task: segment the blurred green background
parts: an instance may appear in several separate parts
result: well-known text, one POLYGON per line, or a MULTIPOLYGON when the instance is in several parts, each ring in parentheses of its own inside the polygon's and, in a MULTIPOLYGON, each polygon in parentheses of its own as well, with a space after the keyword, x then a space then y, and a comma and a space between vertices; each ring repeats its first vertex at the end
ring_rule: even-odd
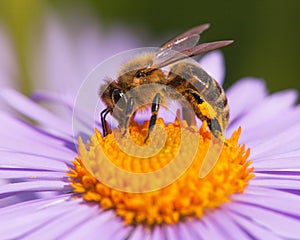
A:
POLYGON ((28 45, 34 40, 31 35, 32 30, 39 27, 40 21, 49 9, 58 15, 69 19, 75 25, 86 17, 94 16, 94 20, 99 22, 107 28, 113 28, 116 24, 121 23, 131 28, 146 46, 150 46, 159 41, 181 32, 193 26, 205 23, 211 23, 211 29, 203 34, 202 41, 210 41, 226 39, 234 39, 236 43, 223 49, 226 61, 226 76, 225 89, 241 77, 252 76, 265 79, 270 92, 291 88, 300 89, 299 73, 300 53, 300 0, 254 0, 250 1, 230 0, 220 0, 204 1, 200 0, 146 1, 131 0, 123 1, 91 0, 82 1, 78 0, 67 0, 63 1, 57 0, 0 0, 0 19, 11 35, 13 43, 16 48, 16 53, 22 77, 21 86, 24 92, 28 92, 30 88, 30 78, 28 74, 28 45))

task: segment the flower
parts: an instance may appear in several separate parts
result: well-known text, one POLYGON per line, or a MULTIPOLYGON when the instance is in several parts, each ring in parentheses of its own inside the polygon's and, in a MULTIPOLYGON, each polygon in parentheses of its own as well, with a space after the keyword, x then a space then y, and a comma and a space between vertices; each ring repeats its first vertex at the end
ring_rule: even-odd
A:
POLYGON ((75 27, 62 20, 53 13, 47 13, 42 22, 41 30, 37 28, 40 43, 34 45, 33 53, 30 59, 29 72, 34 89, 44 90, 43 89, 55 91, 61 93, 62 97, 73 100, 82 82, 88 73, 100 63, 109 57, 119 52, 138 47, 140 44, 135 33, 125 26, 120 25, 113 28, 103 29, 103 27, 90 19, 86 18, 79 24, 75 27))
MULTIPOLYGON (((0 176, 10 182, 0 187, 0 195, 2 199, 17 195, 20 201, 0 209, 1 238, 6 239, 26 238, 31 239, 47 238, 52 239, 120 239, 145 239, 150 238, 159 239, 296 239, 300 234, 299 188, 300 126, 299 121, 300 113, 299 106, 295 106, 297 95, 295 91, 290 90, 268 95, 263 81, 252 78, 246 78, 237 82, 226 92, 231 110, 231 118, 227 132, 227 137, 231 136, 238 126, 242 126, 242 132, 239 141, 252 149, 249 158, 252 162, 254 176, 245 186, 242 193, 238 192, 230 195, 230 201, 204 212, 200 217, 179 221, 174 224, 155 225, 150 232, 142 223, 124 225, 124 220, 113 210, 105 210, 103 206, 85 201, 80 195, 74 198, 74 186, 76 178, 72 162, 77 153, 73 143, 71 123, 12 89, 1 89, 0 94, 1 99, 8 104, 19 114, 0 111, 1 133, 0 143, 1 161, 0 176), (73 188, 65 172, 68 172, 73 181, 73 188)), ((202 58, 201 65, 221 83, 224 76, 223 60, 220 52, 213 52, 202 58)), ((58 96, 56 104, 71 107, 70 102, 61 102, 58 96)), ((89 184, 96 179, 86 179, 85 184, 89 184)))

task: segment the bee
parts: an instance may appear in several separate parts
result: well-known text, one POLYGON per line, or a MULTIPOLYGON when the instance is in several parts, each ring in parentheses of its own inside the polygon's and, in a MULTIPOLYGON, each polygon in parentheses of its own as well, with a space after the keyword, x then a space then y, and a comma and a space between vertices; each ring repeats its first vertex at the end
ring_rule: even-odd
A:
MULTIPOLYGON (((163 44, 157 51, 141 54, 126 62, 120 69, 116 80, 112 80, 108 85, 100 87, 100 98, 107 107, 100 113, 104 137, 108 134, 108 129, 106 121, 107 113, 117 112, 113 115, 118 122, 120 128, 125 128, 123 136, 126 135, 130 118, 134 116, 133 110, 135 103, 141 103, 146 102, 151 109, 151 115, 148 128, 148 134, 144 141, 146 142, 156 123, 158 112, 161 104, 165 104, 166 100, 166 87, 170 87, 183 96, 186 101, 190 104, 195 114, 202 122, 205 121, 212 134, 218 139, 224 141, 224 131, 227 126, 229 118, 229 112, 226 95, 223 89, 199 64, 194 61, 187 61, 189 57, 196 56, 231 44, 234 41, 220 41, 205 43, 197 45, 200 38, 200 34, 205 30, 209 28, 209 24, 204 24, 188 30, 163 44), (160 87, 150 87, 146 94, 136 94, 127 96, 127 93, 137 87, 154 84, 160 87), (163 70, 167 68, 168 71, 163 70)), ((176 101, 176 95, 169 94, 168 98, 174 98, 176 101)))

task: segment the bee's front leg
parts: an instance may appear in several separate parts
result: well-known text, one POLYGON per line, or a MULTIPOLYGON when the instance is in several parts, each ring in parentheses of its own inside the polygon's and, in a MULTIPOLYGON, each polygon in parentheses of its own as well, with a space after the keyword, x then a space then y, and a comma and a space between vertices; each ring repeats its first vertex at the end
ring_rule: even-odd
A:
POLYGON ((130 98, 129 99, 127 103, 125 115, 124 125, 125 129, 122 135, 123 138, 126 134, 128 129, 128 125, 131 114, 132 114, 134 102, 132 97, 130 98))
POLYGON ((108 134, 107 124, 106 119, 107 114, 111 111, 109 110, 111 109, 107 108, 105 109, 100 113, 101 119, 102 128, 103 132, 103 137, 107 136, 108 134))
POLYGON ((159 111, 160 97, 160 93, 157 93, 154 98, 152 102, 152 104, 151 113, 152 113, 149 124, 147 136, 144 141, 146 143, 149 138, 150 134, 154 127, 156 123, 158 111, 159 111))

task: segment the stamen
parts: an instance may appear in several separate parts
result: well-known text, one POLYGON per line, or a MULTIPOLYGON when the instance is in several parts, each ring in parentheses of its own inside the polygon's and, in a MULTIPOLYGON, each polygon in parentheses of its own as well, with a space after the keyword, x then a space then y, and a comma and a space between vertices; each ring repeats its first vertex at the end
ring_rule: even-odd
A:
MULTIPOLYGON (((120 150, 115 137, 123 131, 115 130, 103 139, 97 129, 89 141, 85 145, 79 137, 79 155, 73 160, 74 168, 67 172, 75 193, 79 193, 86 201, 96 202, 104 209, 114 210, 117 215, 121 217, 126 225, 145 225, 151 227, 164 224, 174 224, 192 218, 200 218, 207 212, 220 206, 224 203, 230 201, 231 194, 243 193, 250 179, 254 176, 253 169, 249 160, 250 150, 237 143, 241 132, 241 128, 234 132, 224 145, 216 164, 205 178, 199 178, 199 172, 212 140, 211 133, 204 123, 200 129, 188 126, 183 122, 176 121, 165 125, 160 118, 158 122, 166 134, 166 141, 158 153, 145 158, 137 157, 120 150), (134 193, 114 189, 99 180, 89 172, 83 163, 87 161, 98 163, 102 161, 100 150, 105 154, 114 165, 121 169, 134 173, 149 173, 160 169, 172 162, 179 147, 183 131, 188 133, 187 138, 181 144, 185 144, 185 151, 192 151, 190 146, 195 138, 199 138, 196 154, 190 166, 182 175, 169 185, 157 190, 149 192, 134 193)), ((147 132, 148 122, 141 125, 135 124, 130 128, 130 136, 133 142, 140 146, 144 144, 144 138, 147 132)), ((111 173, 110 177, 116 181, 120 181, 117 175, 111 173)), ((132 184, 121 182, 122 186, 132 184)))

